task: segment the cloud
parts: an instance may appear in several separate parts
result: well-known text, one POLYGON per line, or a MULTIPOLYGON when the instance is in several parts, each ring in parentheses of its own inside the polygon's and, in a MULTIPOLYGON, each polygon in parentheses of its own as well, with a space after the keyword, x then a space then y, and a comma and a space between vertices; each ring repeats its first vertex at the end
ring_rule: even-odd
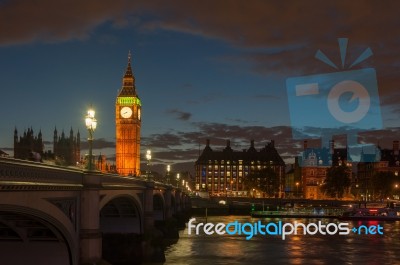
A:
MULTIPOLYGON (((93 149, 100 149, 111 148, 115 148, 115 140, 112 140, 110 141, 103 138, 98 138, 100 139, 94 139, 93 142, 93 149)), ((81 141, 80 148, 81 146, 81 150, 84 150, 89 148, 88 142, 86 141, 81 141)))
MULTIPOLYGON (((244 61, 251 63, 251 70, 262 75, 274 75, 279 74, 285 77, 308 74, 331 72, 334 69, 313 58, 319 48, 337 64, 341 62, 336 38, 341 37, 349 37, 347 56, 345 65, 349 66, 361 53, 366 47, 370 47, 375 55, 357 67, 374 66, 378 74, 378 81, 383 104, 393 105, 398 102, 397 90, 399 66, 400 21, 398 17, 399 2, 394 1, 384 5, 372 0, 363 1, 361 6, 357 1, 272 1, 255 0, 248 4, 238 0, 226 1, 174 1, 166 5, 164 1, 96 0, 79 1, 75 0, 41 0, 33 1, 16 0, 1 2, 0 7, 0 45, 22 44, 36 42, 60 42, 74 40, 85 40, 91 37, 99 27, 108 24, 116 29, 130 26, 139 30, 152 31, 160 30, 175 31, 217 39, 236 47, 238 52, 224 55, 225 60, 244 61)), ((100 36, 99 41, 112 42, 116 40, 111 36, 100 36)), ((211 100, 205 97, 202 101, 211 100)))
POLYGON ((187 121, 191 118, 192 114, 188 112, 186 112, 176 109, 171 109, 166 111, 167 113, 175 115, 177 118, 178 119, 183 121, 187 121))
POLYGON ((34 42, 59 42, 79 39, 80 40, 89 38, 93 30, 104 23, 109 22, 118 24, 122 17, 126 16, 127 11, 135 7, 135 4, 127 0, 104 1, 90 0, 85 1, 71 0, 61 0, 57 1, 47 0, 31 1, 15 0, 0 3, 0 44, 4 45, 19 44, 34 42))
MULTIPOLYGON (((182 162, 194 163, 204 148, 206 143, 206 139, 210 139, 210 145, 213 150, 220 151, 226 146, 227 140, 230 140, 231 148, 237 151, 250 148, 250 140, 255 140, 255 148, 259 149, 263 147, 273 139, 275 143, 275 146, 282 157, 287 163, 293 163, 294 157, 299 155, 303 150, 304 140, 307 140, 308 147, 320 148, 322 145, 327 147, 328 143, 323 143, 320 138, 293 139, 291 126, 278 126, 269 128, 261 126, 246 126, 230 125, 218 123, 203 123, 193 123, 194 129, 188 132, 178 131, 151 135, 145 139, 146 145, 152 148, 154 156, 154 162, 161 165, 182 162)), ((391 148, 394 140, 400 139, 400 128, 390 128, 385 130, 373 131, 358 133, 359 143, 365 143, 378 145, 383 148, 391 148)), ((345 147, 347 144, 347 133, 354 133, 354 130, 344 127, 345 128, 331 130, 336 147, 345 147)), ((316 132, 320 128, 311 128, 306 128, 308 133, 316 132)))
POLYGON ((14 148, 10 147, 1 147, 0 150, 8 152, 6 151, 14 151, 14 148))
POLYGON ((172 146, 177 146, 181 145, 181 139, 178 135, 168 132, 160 134, 153 134, 147 137, 142 137, 141 141, 143 146, 146 146, 154 148, 169 148, 172 146))

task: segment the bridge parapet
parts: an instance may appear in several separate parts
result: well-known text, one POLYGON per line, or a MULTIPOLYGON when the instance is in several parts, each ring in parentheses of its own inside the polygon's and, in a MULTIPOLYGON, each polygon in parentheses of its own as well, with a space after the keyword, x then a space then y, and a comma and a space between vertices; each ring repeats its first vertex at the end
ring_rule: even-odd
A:
POLYGON ((118 189, 122 188, 127 189, 142 189, 147 187, 148 185, 146 180, 136 177, 122 176, 115 174, 110 174, 98 173, 100 174, 101 182, 102 187, 112 189, 118 189))
POLYGON ((40 163, 8 158, 0 158, 0 190, 5 190, 9 189, 16 190, 31 190, 35 189, 40 190, 56 190, 58 189, 66 190, 82 189, 82 170, 67 167, 63 167, 40 163))

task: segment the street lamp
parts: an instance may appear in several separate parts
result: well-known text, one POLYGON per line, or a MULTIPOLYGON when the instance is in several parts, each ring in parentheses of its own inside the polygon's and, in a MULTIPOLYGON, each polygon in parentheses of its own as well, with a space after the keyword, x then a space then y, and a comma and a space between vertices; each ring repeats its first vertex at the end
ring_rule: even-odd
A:
POLYGON ((356 199, 359 200, 359 186, 360 185, 356 184, 356 199))
POLYGON ((169 174, 170 172, 170 165, 167 165, 167 172, 166 183, 169 184, 170 184, 169 174))
POLYGON ((296 197, 298 197, 298 192, 299 182, 296 182, 295 186, 296 184, 296 197))
POLYGON ((146 153, 147 165, 147 179, 150 180, 151 180, 150 174, 151 176, 150 165, 152 164, 150 164, 152 156, 151 155, 151 150, 148 149, 146 153))
POLYGON ((88 130, 89 135, 88 139, 89 147, 89 154, 88 169, 89 171, 93 170, 92 143, 93 145, 93 134, 97 126, 97 121, 94 116, 95 116, 95 112, 93 109, 89 109, 85 118, 85 124, 88 130))
POLYGON ((180 175, 181 174, 177 173, 177 186, 179 189, 180 184, 179 186, 180 182, 179 184, 180 175))

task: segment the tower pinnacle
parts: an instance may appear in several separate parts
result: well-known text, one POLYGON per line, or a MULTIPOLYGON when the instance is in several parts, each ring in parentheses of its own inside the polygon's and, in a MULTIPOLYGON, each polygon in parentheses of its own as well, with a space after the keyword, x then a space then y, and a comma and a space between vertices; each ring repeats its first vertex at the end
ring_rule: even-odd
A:
POLYGON ((135 78, 133 75, 132 69, 131 66, 131 53, 129 50, 128 55, 128 62, 125 73, 123 77, 123 84, 122 88, 119 93, 119 96, 136 96, 135 83, 135 78))

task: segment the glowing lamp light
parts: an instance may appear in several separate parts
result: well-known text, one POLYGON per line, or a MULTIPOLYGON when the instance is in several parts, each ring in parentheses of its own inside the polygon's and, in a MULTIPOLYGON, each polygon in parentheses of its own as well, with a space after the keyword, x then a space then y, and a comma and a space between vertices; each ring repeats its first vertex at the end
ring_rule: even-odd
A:
POLYGON ((146 152, 147 166, 147 180, 150 181, 152 180, 150 168, 152 155, 151 156, 151 151, 149 148, 146 152))
POLYGON ((93 159, 92 150, 93 138, 93 134, 95 130, 97 127, 97 121, 95 118, 95 112, 93 109, 89 109, 85 118, 85 124, 88 130, 89 135, 88 140, 89 145, 88 170, 94 170, 92 161, 93 159))

